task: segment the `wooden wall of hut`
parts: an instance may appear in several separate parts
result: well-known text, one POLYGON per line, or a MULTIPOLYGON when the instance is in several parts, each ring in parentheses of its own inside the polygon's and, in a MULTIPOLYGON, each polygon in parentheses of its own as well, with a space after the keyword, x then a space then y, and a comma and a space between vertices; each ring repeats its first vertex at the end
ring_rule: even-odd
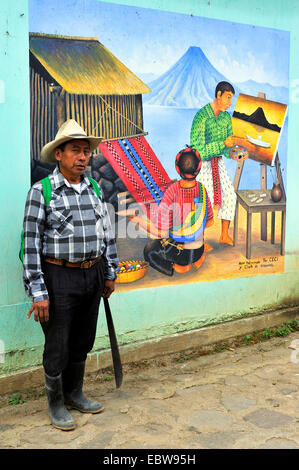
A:
POLYGON ((66 119, 74 118, 88 134, 103 136, 104 140, 131 136, 143 133, 142 95, 105 95, 101 96, 95 95, 83 95, 65 94, 66 115, 66 119))
MULTIPOLYGON (((65 120, 72 118, 76 120, 85 130, 88 134, 99 135, 103 136, 105 140, 142 134, 143 126, 142 95, 105 95, 101 96, 95 95, 78 95, 63 93, 64 105, 64 113, 65 120)), ((40 152, 42 147, 48 142, 54 139, 58 129, 58 95, 51 88, 51 84, 40 74, 34 68, 30 68, 30 89, 31 99, 30 114, 31 136, 31 158, 35 160, 40 160, 40 152)), ((99 150, 94 153, 98 154, 99 150)))
POLYGON ((48 142, 54 139, 57 131, 56 99, 56 95, 50 91, 50 84, 38 73, 32 68, 30 68, 30 111, 31 145, 31 159, 38 160, 40 159, 40 152, 42 147, 48 142))

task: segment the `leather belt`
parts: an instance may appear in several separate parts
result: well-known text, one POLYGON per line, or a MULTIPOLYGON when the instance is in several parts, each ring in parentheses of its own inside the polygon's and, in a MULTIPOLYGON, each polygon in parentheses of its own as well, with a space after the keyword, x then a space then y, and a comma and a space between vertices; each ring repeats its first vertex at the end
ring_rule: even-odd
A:
POLYGON ((64 260, 60 259, 56 259, 45 257, 43 261, 61 266, 62 266, 74 268, 82 268, 87 269, 94 265, 95 264, 100 261, 101 257, 100 255, 98 258, 91 260, 87 260, 80 262, 71 262, 64 260))

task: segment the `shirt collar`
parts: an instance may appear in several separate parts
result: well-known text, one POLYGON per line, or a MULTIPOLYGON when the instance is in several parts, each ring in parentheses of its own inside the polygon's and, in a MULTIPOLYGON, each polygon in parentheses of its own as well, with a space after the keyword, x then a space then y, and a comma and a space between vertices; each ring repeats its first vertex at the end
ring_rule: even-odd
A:
MULTIPOLYGON (((52 174, 53 178, 53 182, 54 190, 64 185, 69 186, 70 186, 70 184, 65 178, 60 171, 58 165, 57 165, 54 170, 52 174)), ((84 176, 81 182, 82 184, 83 182, 88 186, 92 185, 91 184, 87 176, 84 175, 84 176)))
POLYGON ((217 120, 217 119, 221 119, 224 114, 223 110, 222 112, 221 110, 217 117, 215 115, 212 107, 210 103, 208 103, 207 108, 207 110, 209 118, 213 118, 217 120))

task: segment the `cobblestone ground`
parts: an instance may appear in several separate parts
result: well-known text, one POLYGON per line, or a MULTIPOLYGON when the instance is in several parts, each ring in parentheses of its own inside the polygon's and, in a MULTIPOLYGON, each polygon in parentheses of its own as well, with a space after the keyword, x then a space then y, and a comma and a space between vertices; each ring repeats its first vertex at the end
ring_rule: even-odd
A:
POLYGON ((0 409, 0 448, 5 449, 194 449, 299 449, 299 337, 297 332, 283 338, 274 338, 266 342, 196 357, 174 355, 143 362, 138 365, 124 367, 124 381, 121 389, 115 389, 113 380, 106 382, 103 373, 89 375, 85 385, 85 392, 88 397, 101 400, 105 407, 104 413, 94 415, 82 414, 77 411, 71 411, 77 426, 73 432, 63 432, 52 427, 49 420, 45 395, 18 405, 6 405, 0 409))

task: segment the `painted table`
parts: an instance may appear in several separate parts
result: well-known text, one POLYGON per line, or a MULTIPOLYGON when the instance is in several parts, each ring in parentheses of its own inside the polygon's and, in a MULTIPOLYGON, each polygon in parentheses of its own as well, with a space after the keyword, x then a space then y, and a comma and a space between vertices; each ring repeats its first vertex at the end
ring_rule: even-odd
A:
MULTIPOLYGON (((280 249, 280 254, 284 256, 285 236, 286 203, 284 197, 278 202, 273 202, 270 196, 271 190, 236 190, 237 198, 236 210, 234 222, 234 245, 237 245, 238 230, 239 203, 246 211, 247 216, 246 239, 246 258, 251 259, 251 243, 252 221, 252 214, 255 213, 267 214, 267 212, 271 212, 271 244, 275 243, 275 211, 281 211, 281 226, 280 249)), ((261 239, 265 239, 262 233, 261 239)))

